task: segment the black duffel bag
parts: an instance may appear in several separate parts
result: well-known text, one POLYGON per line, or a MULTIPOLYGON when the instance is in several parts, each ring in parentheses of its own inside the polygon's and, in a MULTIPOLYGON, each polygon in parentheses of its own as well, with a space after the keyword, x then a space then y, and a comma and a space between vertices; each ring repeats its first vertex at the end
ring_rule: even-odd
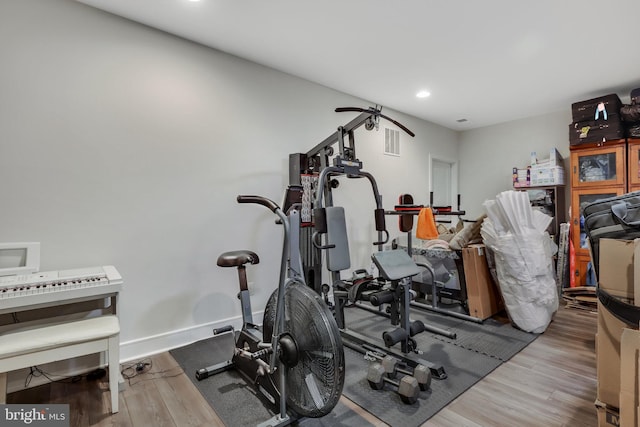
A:
MULTIPOLYGON (((583 211, 585 231, 589 240, 593 262, 597 278, 599 274, 599 247, 600 239, 604 238, 630 240, 640 237, 640 191, 596 201, 584 207, 583 211)), ((640 307, 629 304, 611 295, 604 290, 598 287, 597 294, 599 301, 616 317, 636 329, 640 321, 640 307)))
POLYGON ((640 87, 631 91, 630 96, 630 105, 622 105, 620 108, 620 115, 623 121, 630 123, 640 122, 640 87))
POLYGON ((599 274, 599 240, 602 238, 632 240, 640 237, 640 191, 617 196, 606 198, 596 201, 585 206, 582 211, 584 218, 584 225, 591 249, 596 276, 599 274))
POLYGON ((623 105, 620 109, 620 114, 624 122, 632 122, 630 123, 640 122, 640 103, 631 102, 633 103, 629 105, 623 105))
POLYGON ((627 136, 631 138, 640 138, 640 122, 635 124, 634 124, 627 127, 627 136))

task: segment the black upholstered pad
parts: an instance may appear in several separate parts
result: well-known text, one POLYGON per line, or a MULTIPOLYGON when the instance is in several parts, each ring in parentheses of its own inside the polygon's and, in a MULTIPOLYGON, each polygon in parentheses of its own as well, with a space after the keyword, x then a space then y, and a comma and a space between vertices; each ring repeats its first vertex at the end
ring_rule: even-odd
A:
POLYGON ((412 259, 404 250, 396 249, 396 250, 376 252, 371 256, 378 269, 382 277, 386 280, 399 280, 404 278, 413 276, 420 273, 419 269, 412 259))
POLYGON ((247 263, 254 264, 259 264, 259 258, 257 254, 251 251, 247 250, 239 250, 237 251, 232 251, 226 252, 220 255, 217 260, 217 265, 221 267, 235 267, 247 264, 247 263))

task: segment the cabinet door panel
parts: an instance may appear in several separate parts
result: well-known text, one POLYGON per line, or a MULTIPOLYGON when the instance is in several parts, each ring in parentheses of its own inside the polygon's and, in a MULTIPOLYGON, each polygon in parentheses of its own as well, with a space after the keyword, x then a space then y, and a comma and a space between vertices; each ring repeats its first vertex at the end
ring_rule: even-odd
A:
POLYGON ((626 181, 626 146, 620 144, 616 146, 589 149, 577 150, 571 152, 571 183, 573 189, 607 186, 624 186, 626 181))
POLYGON ((593 275, 589 282, 593 282, 595 277, 595 273, 593 273, 592 266, 590 272, 590 264, 591 260, 590 257, 576 257, 575 282, 575 286, 587 286, 589 285, 594 286, 594 284, 588 283, 589 273, 593 275))
POLYGON ((586 232, 584 229, 584 224, 583 209, 586 205, 602 199, 618 196, 625 193, 624 187, 603 187, 605 188, 575 189, 572 192, 572 198, 571 227, 572 239, 577 256, 589 257, 588 243, 586 241, 586 232))

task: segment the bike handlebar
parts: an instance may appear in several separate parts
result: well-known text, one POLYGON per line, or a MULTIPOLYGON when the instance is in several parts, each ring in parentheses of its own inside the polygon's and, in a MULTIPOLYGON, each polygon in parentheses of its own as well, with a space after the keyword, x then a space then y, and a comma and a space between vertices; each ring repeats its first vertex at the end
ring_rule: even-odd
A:
POLYGON ((269 199, 261 196, 251 195, 237 195, 237 203, 249 203, 258 204, 266 207, 275 213, 279 208, 279 207, 276 203, 269 199))

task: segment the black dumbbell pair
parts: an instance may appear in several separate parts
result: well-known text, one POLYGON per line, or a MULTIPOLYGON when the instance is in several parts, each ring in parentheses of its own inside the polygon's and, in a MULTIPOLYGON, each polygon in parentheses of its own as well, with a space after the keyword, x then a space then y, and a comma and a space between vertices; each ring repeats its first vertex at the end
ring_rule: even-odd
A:
POLYGON ((386 384, 396 387, 402 401, 407 404, 412 404, 416 402, 418 398, 420 390, 424 391, 430 389, 431 379, 431 373, 429 369, 423 365, 417 365, 412 372, 399 368, 397 360, 391 356, 376 357, 379 361, 371 364, 368 369, 367 378, 369 384, 373 389, 382 390, 386 384), (399 382, 394 380, 398 373, 404 374, 399 382))

